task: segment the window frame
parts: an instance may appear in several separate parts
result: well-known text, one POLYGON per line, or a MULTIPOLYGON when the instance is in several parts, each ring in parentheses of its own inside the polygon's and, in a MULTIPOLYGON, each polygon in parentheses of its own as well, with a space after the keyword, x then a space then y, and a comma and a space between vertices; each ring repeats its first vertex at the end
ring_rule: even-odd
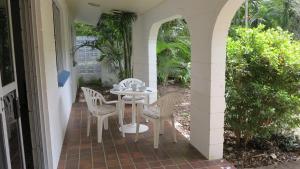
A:
POLYGON ((52 4, 53 12, 53 18, 54 36, 55 43, 56 61, 57 73, 59 74, 64 71, 65 65, 65 61, 63 51, 63 45, 62 26, 63 26, 62 22, 62 18, 61 11, 59 7, 57 2, 53 1, 53 6, 52 4))

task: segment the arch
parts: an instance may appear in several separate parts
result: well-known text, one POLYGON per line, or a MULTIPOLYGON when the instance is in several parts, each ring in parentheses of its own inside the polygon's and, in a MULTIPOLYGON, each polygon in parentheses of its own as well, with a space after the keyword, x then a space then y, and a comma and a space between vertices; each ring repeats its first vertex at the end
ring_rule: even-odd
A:
POLYGON ((212 46, 211 57, 211 62, 214 63, 222 62, 226 61, 226 45, 228 34, 232 19, 236 13, 244 3, 244 0, 229 0, 223 7, 219 13, 216 20, 213 32, 212 43, 211 48, 212 46))
MULTIPOLYGON (((150 86, 154 86, 156 89, 157 85, 157 39, 160 27, 165 23, 176 19, 183 18, 185 18, 181 15, 173 15, 173 16, 166 18, 162 19, 159 21, 153 24, 152 25, 150 29, 148 43, 148 56, 150 65, 149 69, 151 72, 151 76, 149 80, 150 86)), ((189 25, 188 22, 187 25, 189 25)), ((189 29, 189 26, 188 27, 189 29)), ((190 32, 190 29, 189 30, 190 32)))
MULTIPOLYGON (((224 122, 225 99, 224 95, 225 91, 226 44, 227 36, 231 21, 236 12, 242 4, 244 0, 203 1, 191 0, 192 3, 187 3, 182 1, 168 0, 156 9, 142 16, 136 24, 134 37, 136 46, 134 54, 135 60, 135 77, 145 80, 153 88, 157 88, 157 57, 156 53, 157 39, 158 32, 161 24, 170 20, 181 17, 186 19, 188 28, 191 36, 192 74, 192 83, 191 87, 192 93, 192 99, 191 114, 192 118, 191 127, 191 144, 204 155, 207 159, 219 159, 223 157, 223 146, 224 122), (146 48, 146 52, 142 51, 146 48)), ((155 100, 156 96, 151 99, 155 100)))
POLYGON ((221 9, 217 16, 213 29, 211 42, 210 75, 210 120, 211 122, 210 127, 211 127, 209 144, 210 144, 208 152, 208 159, 215 159, 222 158, 223 154, 223 143, 219 142, 219 146, 214 145, 216 140, 224 140, 224 114, 226 106, 225 96, 225 86, 226 80, 225 76, 226 66, 226 49, 228 33, 230 28, 231 22, 234 16, 244 2, 244 0, 229 0, 221 9))

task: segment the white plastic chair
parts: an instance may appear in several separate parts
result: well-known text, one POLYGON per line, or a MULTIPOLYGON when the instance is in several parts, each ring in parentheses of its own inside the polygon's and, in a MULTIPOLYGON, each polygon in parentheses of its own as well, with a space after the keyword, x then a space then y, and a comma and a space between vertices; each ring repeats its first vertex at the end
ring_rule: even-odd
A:
POLYGON ((98 144, 102 142, 102 136, 103 124, 106 131, 108 128, 108 117, 115 115, 117 115, 116 107, 119 102, 117 101, 106 101, 104 97, 98 92, 94 90, 85 87, 81 87, 82 90, 84 94, 85 99, 87 103, 89 114, 88 112, 87 131, 87 136, 89 136, 90 130, 91 121, 92 117, 96 117, 97 119, 98 140, 98 144))
MULTIPOLYGON (((126 95, 122 97, 122 111, 123 113, 124 114, 125 106, 127 104, 131 104, 132 106, 132 123, 136 123, 136 107, 137 106, 133 105, 133 96, 129 95, 126 95)), ((141 80, 134 78, 127 78, 129 79, 125 79, 120 82, 119 85, 122 88, 130 88, 132 84, 136 84, 138 88, 139 87, 143 85, 143 82, 141 80)), ((136 103, 136 101, 142 101, 146 98, 143 96, 139 96, 134 98, 136 103)), ((123 117, 125 116, 123 115, 123 117)))
MULTIPOLYGON (((159 139, 159 133, 163 134, 164 126, 164 121, 167 120, 171 120, 173 129, 173 136, 174 142, 177 142, 176 134, 175 121, 173 113, 176 106, 176 105, 180 104, 181 98, 181 94, 177 93, 170 93, 160 98, 154 103, 150 105, 148 105, 143 108, 144 106, 141 104, 138 105, 138 114, 136 131, 139 131, 139 124, 140 126, 139 117, 140 113, 142 115, 141 116, 145 118, 150 120, 153 124, 154 130, 153 128, 154 136, 154 148, 158 149, 159 139)), ((138 132, 136 132, 136 136, 135 141, 138 141, 138 132)))

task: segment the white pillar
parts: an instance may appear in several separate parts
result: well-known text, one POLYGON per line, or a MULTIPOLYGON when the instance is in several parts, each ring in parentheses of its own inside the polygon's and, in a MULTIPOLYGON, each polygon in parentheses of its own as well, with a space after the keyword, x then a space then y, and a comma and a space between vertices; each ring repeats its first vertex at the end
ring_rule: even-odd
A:
POLYGON ((225 98, 225 81, 226 59, 226 48, 227 36, 231 21, 235 13, 243 3, 243 0, 231 0, 224 5, 218 14, 216 18, 202 18, 203 20, 199 22, 200 19, 196 17, 191 17, 192 41, 192 111, 191 134, 191 144, 197 148, 204 156, 211 160, 223 158, 224 126, 224 112, 226 107, 225 98), (204 28, 203 23, 207 23, 204 28))
MULTIPOLYGON (((149 30, 144 28, 144 22, 143 18, 138 17, 140 18, 135 22, 133 30, 133 76, 136 78, 140 79, 146 83, 146 85, 154 89, 157 89, 157 63, 156 52, 157 36, 158 28, 149 28, 149 30)), ((157 99, 157 93, 150 95, 149 99, 149 103, 154 103, 157 99)))

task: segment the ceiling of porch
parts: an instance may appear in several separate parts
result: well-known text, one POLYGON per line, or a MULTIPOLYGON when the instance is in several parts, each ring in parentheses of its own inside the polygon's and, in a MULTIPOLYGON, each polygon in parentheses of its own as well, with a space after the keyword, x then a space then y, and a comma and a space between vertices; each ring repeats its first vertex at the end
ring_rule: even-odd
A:
POLYGON ((83 0, 66 0, 68 1, 68 5, 72 12, 76 20, 82 21, 91 24, 95 25, 97 23, 101 13, 106 12, 107 12, 113 9, 129 11, 135 12, 139 14, 142 14, 153 8, 158 5, 165 0, 83 0))

